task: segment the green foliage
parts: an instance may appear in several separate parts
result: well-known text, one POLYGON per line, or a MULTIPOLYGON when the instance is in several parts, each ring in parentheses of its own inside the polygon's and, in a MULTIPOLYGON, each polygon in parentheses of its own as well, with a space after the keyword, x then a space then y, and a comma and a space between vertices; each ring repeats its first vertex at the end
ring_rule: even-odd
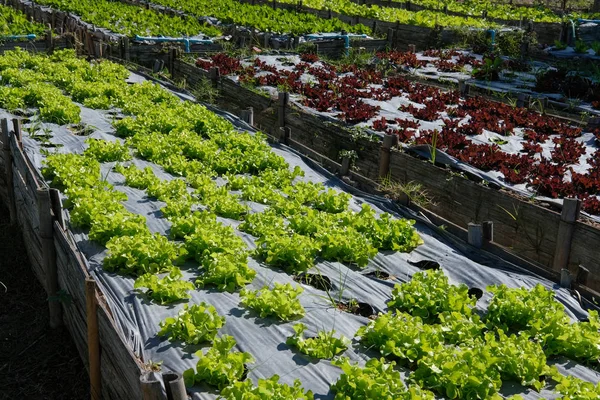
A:
POLYGON ((520 288, 509 288, 505 285, 490 286, 486 289, 494 295, 487 309, 486 320, 489 327, 496 327, 506 332, 532 329, 532 334, 537 336, 553 330, 556 325, 563 325, 568 323, 569 319, 564 311, 564 307, 554 299, 555 293, 544 288, 541 284, 537 284, 533 289, 520 288))
POLYGON ((122 192, 114 190, 112 186, 106 182, 100 182, 93 186, 72 186, 65 190, 65 194, 68 200, 64 204, 66 208, 71 208, 70 213, 70 221, 74 226, 83 227, 90 227, 97 216, 103 214, 110 214, 124 211, 124 207, 121 202, 127 200, 127 195, 122 192))
POLYGON ((556 367, 551 367, 549 375, 551 376, 552 380, 556 382, 555 392, 563 396, 558 398, 560 400, 594 400, 600 398, 600 382, 594 384, 572 376, 564 376, 557 371, 556 367))
POLYGON ((89 235, 90 239, 104 245, 110 240, 125 236, 130 237, 149 236, 150 232, 147 227, 146 220, 144 216, 132 213, 123 209, 109 213, 104 213, 101 203, 99 209, 95 209, 96 213, 90 216, 91 221, 89 235))
POLYGON ((254 5, 239 3, 234 0, 223 0, 217 5, 211 0, 196 0, 192 2, 181 0, 156 0, 157 4, 166 6, 198 16, 212 16, 225 23, 252 27, 260 31, 279 33, 287 33, 295 35, 324 32, 339 32, 343 30, 356 33, 370 33, 370 29, 361 24, 349 25, 336 18, 328 19, 320 18, 308 13, 298 13, 291 10, 274 9, 269 5, 254 5))
POLYGON ((209 258, 205 258, 202 264, 203 268, 201 276, 196 280, 196 284, 200 287, 209 286, 215 286, 220 290, 224 290, 231 292, 252 282, 257 272, 250 268, 247 263, 247 252, 243 251, 235 254, 227 253, 213 253, 209 258))
POLYGON ((159 234, 151 235, 147 234, 140 235, 116 237, 109 240, 106 245, 108 253, 103 262, 104 269, 110 272, 115 272, 126 275, 139 276, 140 274, 166 272, 174 263, 178 263, 185 254, 179 245, 169 241, 167 238, 159 234))
POLYGON ((329 189, 318 194, 314 202, 314 207, 315 209, 331 213, 339 213, 348 209, 349 200, 351 199, 351 195, 342 192, 338 192, 332 189, 329 189))
POLYGON ((170 341, 179 340, 188 345, 195 345, 211 341, 214 339, 218 331, 225 322, 225 317, 220 316, 217 312, 214 306, 202 302, 191 306, 185 304, 176 317, 169 317, 159 323, 161 329, 158 333, 159 336, 169 336, 170 341))
POLYGON ((577 322, 570 324, 561 325, 559 329, 546 336, 543 340, 546 353, 550 355, 563 355, 573 359, 597 365, 600 361, 600 320, 598 316, 598 312, 594 310, 589 310, 589 322, 577 322))
POLYGON ((241 304, 254 310, 258 313, 261 318, 264 318, 273 316, 284 321, 288 321, 304 317, 305 311, 298 298, 300 294, 304 291, 302 287, 298 287, 294 288, 290 283, 283 284, 275 283, 273 289, 269 289, 265 286, 260 290, 250 290, 242 289, 240 293, 241 300, 241 304))
POLYGON ((356 336, 360 337, 361 343, 368 347, 372 347, 379 350, 382 355, 386 357, 392 357, 412 363, 423 358, 424 355, 433 353, 439 350, 443 342, 443 337, 440 330, 431 325, 424 324, 421 318, 398 312, 395 313, 389 312, 385 314, 381 314, 374 320, 370 321, 367 325, 362 327, 357 331, 356 336))
POLYGON ((448 347, 440 346, 436 350, 425 355, 418 363, 418 367, 410 377, 410 380, 422 386, 431 388, 450 399, 501 399, 496 395, 502 383, 500 374, 495 367, 496 359, 491 353, 489 349, 480 342, 478 345, 472 346, 448 347))
POLYGON ((73 187, 89 187, 98 184, 100 180, 100 164, 95 160, 76 154, 52 154, 44 160, 44 166, 42 169, 42 173, 45 178, 51 181, 50 185, 57 188, 62 189, 73 187))
POLYGON ((119 173, 125 176, 125 181, 126 185, 135 188, 145 190, 150 186, 155 184, 158 180, 151 168, 149 167, 144 168, 143 170, 139 169, 134 165, 125 166, 121 164, 117 164, 114 168, 119 173))
POLYGON ((355 263, 359 267, 364 267, 368 264, 369 260, 375 256, 378 251, 365 236, 361 235, 350 227, 339 227, 323 231, 316 235, 321 248, 320 256, 326 260, 348 263, 355 263))
POLYGON ((186 386, 192 386, 196 383, 205 383, 221 389, 238 381, 242 380, 245 370, 245 364, 254 361, 253 357, 249 353, 236 351, 230 352, 236 343, 234 338, 225 334, 222 337, 214 339, 212 347, 204 355, 201 350, 195 353, 199 358, 196 368, 195 374, 193 369, 185 370, 183 374, 186 386))
POLYGON ((544 386, 545 382, 539 378, 545 374, 547 369, 546 362, 546 357, 540 344, 532 341, 525 335, 513 335, 507 336, 502 330, 498 330, 496 335, 492 332, 485 333, 485 345, 491 356, 495 358, 494 366, 500 374, 502 380, 517 380, 521 385, 532 387, 538 391, 544 386))
POLYGON ((3 5, 0 5, 0 35, 24 35, 33 34, 40 35, 44 33, 45 29, 44 24, 35 23, 28 20, 26 15, 19 11, 18 11, 11 7, 3 5))
POLYGON ((293 326, 295 334, 287 339, 286 344, 295 347, 301 352, 314 358, 331 359, 338 354, 346 350, 350 344, 350 340, 342 335, 340 338, 334 336, 335 332, 334 330, 328 331, 319 331, 316 337, 304 338, 304 333, 307 328, 305 324, 299 323, 293 326))
POLYGON ((285 223, 283 217, 278 216, 273 210, 269 209, 262 212, 249 214, 245 217, 245 221, 237 229, 257 237, 262 237, 273 232, 285 232, 285 223))
POLYGON ((348 358, 343 357, 332 362, 335 365, 341 368, 343 372, 337 382, 331 386, 332 391, 335 392, 335 400, 362 399, 403 400, 432 400, 435 398, 432 393, 415 385, 411 385, 407 388, 404 384, 398 371, 394 369, 395 362, 386 363, 384 359, 379 360, 375 358, 370 359, 363 368, 356 364, 352 365, 348 358))
POLYGON ((444 274, 442 270, 427 270, 427 271, 415 273, 409 282, 401 284, 396 284, 392 293, 392 298, 388 305, 390 308, 408 312, 412 315, 417 316, 425 320, 434 322, 438 320, 438 315, 443 312, 457 312, 466 315, 470 315, 472 307, 474 307, 476 300, 468 295, 468 287, 463 284, 457 286, 449 284, 448 279, 444 274))
POLYGON ((167 275, 162 278, 150 273, 139 276, 134 283, 134 289, 147 288, 144 294, 154 301, 160 304, 167 304, 190 298, 188 291, 194 289, 194 285, 190 282, 181 280, 182 276, 181 270, 176 267, 169 267, 167 275))
POLYGON ((314 260, 319 249, 319 243, 313 239, 309 237, 293 233, 289 234, 272 234, 259 238, 256 242, 257 247, 256 252, 257 256, 264 260, 265 263, 271 266, 280 267, 288 272, 292 273, 305 271, 314 265, 314 260))
POLYGON ((315 398, 310 390, 305 393, 299 380, 295 378, 293 386, 285 384, 279 383, 279 376, 275 375, 270 378, 258 380, 258 384, 255 388, 250 380, 246 380, 242 382, 235 382, 221 391, 219 399, 230 400, 237 400, 241 399, 248 400, 311 400, 315 398))
POLYGON ((220 34, 219 30, 211 26, 201 24, 198 20, 191 17, 173 16, 167 15, 151 9, 105 0, 79 0, 75 2, 67 2, 59 0, 40 0, 39 4, 51 6, 59 10, 76 14, 84 21, 90 24, 109 29, 114 32, 130 36, 138 35, 143 36, 158 36, 162 35, 171 37, 194 36, 200 33, 205 33, 211 36, 216 36, 220 34))
POLYGON ((117 141, 113 142, 97 139, 89 138, 85 140, 89 147, 84 151, 84 155, 94 159, 101 163, 105 162, 126 161, 132 159, 127 146, 117 141))

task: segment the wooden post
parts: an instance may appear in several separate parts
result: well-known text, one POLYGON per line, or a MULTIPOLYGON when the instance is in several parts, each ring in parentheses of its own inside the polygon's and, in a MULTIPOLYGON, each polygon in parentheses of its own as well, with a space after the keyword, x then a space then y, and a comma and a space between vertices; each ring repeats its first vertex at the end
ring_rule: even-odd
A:
POLYGON ((563 201, 563 205, 556 243, 556 248, 553 263, 553 270, 559 272, 563 269, 568 269, 572 238, 575 226, 575 223, 578 218, 580 210, 581 200, 574 198, 565 198, 563 201))
POLYGON ((390 166, 390 156, 392 147, 397 144, 398 140, 398 136, 394 134, 392 135, 388 135, 386 134, 383 138, 381 147, 380 152, 379 177, 383 178, 387 176, 389 172, 390 166))
POLYGON ((279 142, 283 144, 289 145, 290 137, 291 139, 291 128, 289 127, 280 127, 279 130, 279 142))
POLYGON ((102 400, 101 372, 100 363, 100 351, 98 327, 96 289, 96 284, 94 278, 88 277, 86 280, 86 307, 88 350, 89 368, 91 400, 102 400))
POLYGON ((571 288, 573 280, 573 276, 572 275, 568 269, 561 269, 560 274, 560 286, 564 288, 571 288))
POLYGON ((340 175, 342 176, 346 176, 349 174, 350 170, 350 161, 351 161, 349 157, 343 157, 342 160, 342 162, 340 170, 340 175))
POLYGON ((130 53, 129 38, 127 37, 122 37, 123 53, 123 59, 126 61, 130 61, 130 53))
POLYGON ((251 126, 255 125, 254 124, 253 107, 249 107, 244 110, 241 111, 241 118, 243 121, 247 123, 251 126))
POLYGON ((523 93, 519 93, 517 99, 517 101, 516 106, 519 108, 527 107, 529 105, 530 101, 529 96, 523 93))
POLYGON ((163 373, 162 375, 167 394, 167 400, 186 400, 188 399, 185 386, 184 381, 180 373, 170 372, 168 373, 163 373))
POLYGON ((481 248, 483 244, 483 235, 482 224, 470 223, 468 225, 468 243, 473 246, 477 248, 481 248))
POLYGON ((52 29, 50 28, 49 27, 46 31, 46 45, 48 53, 53 51, 53 44, 52 29))
POLYGON ((483 233, 483 238, 486 242, 490 242, 493 241, 493 221, 483 221, 482 225, 483 233))
POLYGON ((62 310, 61 305, 57 298, 58 288, 58 280, 56 258, 53 235, 53 220, 51 210, 51 203, 49 189, 46 187, 37 188, 37 201, 39 221, 39 232, 41 241, 42 253, 42 262, 46 277, 46 289, 49 300, 49 322, 52 329, 62 326, 62 310))
POLYGON ((576 283, 581 285, 586 286, 588 282, 589 272, 589 270, 582 265, 579 265, 578 268, 576 276, 576 283))
POLYGON ((152 372, 147 372, 139 376, 142 390, 142 400, 165 400, 166 398, 165 394, 162 388, 161 381, 157 379, 152 372))
POLYGON ((16 207, 14 191, 13 176, 13 167, 10 143, 10 132, 8 126, 8 119, 4 118, 1 122, 2 128, 3 154, 5 169, 7 189, 7 199, 10 217, 10 221, 13 225, 17 223, 16 207))
POLYGON ((415 53, 416 51, 416 45, 412 44, 409 44, 408 47, 408 51, 412 53, 415 53))
POLYGON ((387 35, 387 46, 390 50, 393 46, 394 40, 394 31, 392 28, 388 28, 387 35))
POLYGON ((178 51, 176 47, 174 47, 170 49, 168 63, 169 61, 168 68, 168 69, 172 77, 176 76, 175 75, 175 61, 177 60, 178 56, 178 51))
POLYGON ((56 189, 52 188, 49 190, 50 196, 50 201, 55 220, 56 220, 64 231, 65 228, 65 223, 63 213, 62 211, 63 209, 59 191, 56 189))
POLYGON ((278 123, 279 127, 284 127, 285 125, 285 114, 287 105, 289 101, 289 93, 287 92, 279 92, 278 95, 278 123))
POLYGON ((20 148, 21 147, 22 149, 22 123, 21 119, 17 118, 15 118, 11 121, 13 121, 13 133, 17 142, 20 148))
POLYGON ((459 80, 458 85, 459 91, 461 96, 465 97, 469 95, 469 89, 470 87, 465 80, 459 80))
POLYGON ((219 67, 213 67, 208 70, 209 78, 211 81, 214 87, 217 87, 220 79, 220 71, 219 67))

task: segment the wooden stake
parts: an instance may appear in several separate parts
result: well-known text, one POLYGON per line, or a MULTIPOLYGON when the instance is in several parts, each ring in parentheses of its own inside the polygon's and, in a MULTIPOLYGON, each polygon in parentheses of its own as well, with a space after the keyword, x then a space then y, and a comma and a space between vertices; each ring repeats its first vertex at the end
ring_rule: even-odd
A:
POLYGON ((379 176, 380 178, 384 178, 388 175, 390 167, 390 156, 392 147, 397 144, 398 140, 398 136, 394 134, 392 135, 388 135, 386 134, 383 138, 382 145, 380 151, 379 176))
POLYGON ((572 238, 575 226, 575 223, 579 215, 580 210, 581 200, 573 198, 565 198, 563 201, 563 205, 556 243, 556 248, 553 263, 553 270, 559 272, 563 269, 568 269, 572 238))
POLYGON ((477 248, 481 248, 483 244, 483 235, 482 224, 470 223, 468 225, 468 243, 473 246, 477 248))
POLYGON ((142 390, 142 400, 162 400, 166 399, 165 393, 164 393, 162 388, 161 381, 157 380, 152 372, 146 372, 140 376, 140 382, 142 390))
POLYGON ((5 169, 7 188, 7 198, 11 224, 17 224, 17 219, 16 208, 14 191, 13 176, 13 167, 10 140, 11 140, 10 133, 8 126, 8 119, 4 118, 1 122, 2 130, 3 152, 3 156, 5 164, 5 169))
POLYGON ((37 189, 37 201, 39 221, 39 232, 42 249, 42 262, 46 277, 46 289, 49 300, 49 322, 52 329, 62 326, 62 310, 61 305, 57 298, 58 288, 58 280, 56 258, 53 235, 53 220, 51 210, 51 206, 50 193, 48 187, 42 187, 37 189))
POLYGON ((340 170, 340 175, 342 176, 346 176, 349 174, 351 161, 349 157, 343 157, 342 160, 342 162, 340 170))
POLYGON ((241 119, 247 123, 251 126, 255 125, 254 124, 253 107, 249 107, 244 110, 241 111, 241 119))
POLYGON ((96 289, 96 284, 94 278, 88 277, 86 280, 86 300, 87 322, 88 350, 90 386, 91 400, 102 400, 101 372, 100 363, 100 351, 98 327, 96 289))
POLYGON ((186 400, 188 399, 185 386, 184 381, 180 373, 170 372, 168 373, 163 373, 162 375, 167 394, 167 400, 186 400))
POLYGON ((288 145, 291 138, 291 128, 289 127, 280 127, 279 130, 280 134, 279 138, 279 142, 288 145))
POLYGON ((483 239, 488 242, 493 241, 493 221, 485 221, 482 223, 483 233, 483 239))
POLYGON ((285 125, 285 117, 286 107, 289 101, 289 93, 287 92, 279 92, 278 95, 278 121, 279 127, 284 127, 285 125))
POLYGON ((13 121, 13 132, 15 136, 15 138, 20 148, 22 148, 22 122, 19 118, 15 118, 11 121, 13 121))
POLYGON ((64 220, 62 202, 60 198, 60 192, 56 189, 52 188, 49 190, 50 196, 50 201, 55 220, 56 220, 64 231, 65 228, 65 224, 64 220))

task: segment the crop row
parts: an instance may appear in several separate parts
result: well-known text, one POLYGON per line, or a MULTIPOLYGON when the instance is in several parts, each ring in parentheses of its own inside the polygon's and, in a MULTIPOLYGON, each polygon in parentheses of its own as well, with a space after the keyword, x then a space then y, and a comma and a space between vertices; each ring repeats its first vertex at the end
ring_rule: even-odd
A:
POLYGON ((22 13, 10 7, 0 5, 0 35, 22 35, 33 34, 40 35, 46 30, 42 24, 35 23, 28 21, 26 16, 22 13))
POLYGON ((55 9, 76 14, 85 22, 128 36, 141 35, 181 37, 182 36, 195 36, 201 34, 218 37, 221 33, 219 29, 200 22, 196 18, 177 16, 168 16, 153 10, 108 0, 84 0, 78 1, 42 0, 37 3, 55 8, 55 9))
MULTIPOLYGON (((72 51, 59 51, 50 56, 33 56, 20 50, 0 56, 0 75, 10 72, 10 88, 27 88, 27 97, 36 97, 36 85, 44 83, 93 108, 122 110, 122 115, 114 121, 117 135, 127 138, 126 143, 89 139, 84 154, 48 154, 42 174, 65 193, 72 224, 89 229, 89 238, 108 247, 104 269, 138 277, 135 286, 150 289, 144 293, 159 304, 184 299, 193 286, 185 280, 176 265, 192 256, 201 266, 197 285, 233 291, 252 281, 253 274, 246 261, 247 249, 232 227, 216 221, 216 215, 245 221, 238 228, 258 237, 256 257, 267 264, 297 273, 311 267, 315 255, 309 252, 318 245, 321 257, 361 265, 360 258, 347 259, 344 244, 353 235, 366 241, 348 246, 409 251, 421 241, 409 222, 379 215, 366 206, 358 213, 348 210, 348 197, 303 180, 301 169, 291 171, 283 159, 273 153, 261 135, 240 134, 226 121, 196 104, 185 103, 156 85, 149 83, 126 85, 127 69, 107 62, 91 64, 75 57, 72 51), (145 190, 148 196, 166 203, 162 213, 171 223, 172 240, 149 231, 144 218, 123 208, 126 195, 114 189, 100 174, 100 163, 128 162, 133 147, 136 156, 157 164, 173 175, 183 177, 167 181, 158 179, 150 168, 142 170, 122 164, 116 168, 128 185, 145 190), (242 199, 269 205, 264 212, 250 214, 242 199), (215 182, 216 175, 228 182, 223 186, 215 182)), ((576 392, 582 399, 598 397, 600 387, 571 377, 565 377, 546 365, 546 356, 563 355, 580 362, 597 364, 600 353, 599 323, 597 313, 591 312, 588 322, 570 323, 562 305, 554 300, 554 294, 539 286, 531 290, 488 287, 493 296, 486 313, 479 317, 474 310, 475 300, 464 285, 451 285, 440 270, 415 274, 411 282, 395 286, 388 304, 389 310, 358 330, 356 335, 363 344, 412 369, 406 388, 392 362, 373 359, 363 368, 343 358, 332 361, 344 371, 332 388, 338 398, 380 398, 399 399, 434 398, 423 386, 451 398, 498 398, 497 392, 503 380, 516 380, 539 391, 545 374, 558 383, 555 389, 567 399, 576 392)), ((198 352, 197 368, 184 372, 187 383, 204 382, 221 389, 223 398, 239 398, 244 395, 263 398, 277 394, 287 399, 312 398, 312 393, 304 391, 297 380, 292 387, 278 382, 278 376, 260 380, 257 387, 243 380, 245 364, 252 362, 251 354, 232 351, 237 341, 228 335, 216 336, 226 320, 208 303, 185 306, 178 314, 163 321, 159 335, 192 344, 213 342, 207 352, 198 352)), ((241 304, 261 315, 286 321, 301 318, 305 313, 298 301, 303 289, 275 283, 273 288, 240 291, 241 304)), ((298 323, 287 343, 314 358, 332 358, 350 346, 346 338, 335 336, 335 331, 319 332, 315 338, 304 337, 306 327, 298 323)), ((42 109, 53 99, 45 96, 35 107, 42 109)))
MULTIPOLYGON (((581 128, 574 127, 556 118, 478 97, 461 98, 457 91, 446 91, 412 82, 395 74, 396 68, 408 64, 417 67, 421 62, 412 53, 378 53, 379 63, 360 69, 353 65, 336 66, 319 60, 314 54, 279 61, 260 56, 247 60, 234 59, 222 54, 214 55, 211 60, 198 60, 197 65, 203 68, 218 67, 226 74, 234 74, 244 84, 256 87, 285 90, 295 94, 300 103, 318 112, 333 116, 350 124, 359 124, 387 134, 397 135, 402 143, 430 145, 483 171, 495 171, 508 185, 524 185, 536 194, 554 198, 577 196, 584 201, 584 210, 593 214, 600 214, 600 202, 596 196, 600 189, 599 153, 595 145, 584 141, 581 128), (563 179, 568 172, 570 179, 563 179), (517 144, 520 150, 513 150, 517 144)), ((458 59, 466 56, 448 51, 444 57, 458 59)))
MULTIPOLYGON (((438 11, 426 10, 414 12, 398 8, 358 4, 350 0, 303 0, 302 4, 308 7, 320 10, 331 10, 340 14, 366 18, 371 18, 382 21, 428 27, 433 28, 437 26, 448 27, 473 27, 484 28, 496 26, 495 23, 477 18, 450 16, 438 11)), ((277 0, 282 3, 297 4, 298 0, 277 0)))
MULTIPOLYGON (((503 4, 493 3, 488 0, 470 0, 463 2, 451 0, 444 3, 448 11, 476 17, 481 17, 485 11, 487 17, 497 19, 509 21, 515 21, 531 19, 536 22, 541 22, 560 23, 566 18, 559 15, 543 5, 539 5, 535 7, 528 7, 509 4, 503 4)), ((440 5, 438 1, 434 0, 412 0, 411 3, 423 6, 429 9, 436 10, 440 9, 440 5)), ((593 19, 598 16, 594 14, 572 13, 567 16, 573 19, 582 18, 593 19)), ((406 3, 406 0, 391 0, 397 3, 406 3)))

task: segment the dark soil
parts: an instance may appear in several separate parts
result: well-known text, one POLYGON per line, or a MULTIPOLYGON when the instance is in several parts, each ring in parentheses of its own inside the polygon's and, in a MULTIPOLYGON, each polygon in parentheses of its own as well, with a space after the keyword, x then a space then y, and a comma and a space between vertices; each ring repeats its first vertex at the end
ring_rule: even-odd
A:
POLYGON ((51 330, 48 324, 48 311, 45 291, 32 272, 25 250, 21 234, 16 228, 10 226, 9 214, 4 204, 0 201, 0 400, 17 399, 56 400, 67 399, 72 400, 89 399, 89 382, 86 369, 66 328, 51 330))

